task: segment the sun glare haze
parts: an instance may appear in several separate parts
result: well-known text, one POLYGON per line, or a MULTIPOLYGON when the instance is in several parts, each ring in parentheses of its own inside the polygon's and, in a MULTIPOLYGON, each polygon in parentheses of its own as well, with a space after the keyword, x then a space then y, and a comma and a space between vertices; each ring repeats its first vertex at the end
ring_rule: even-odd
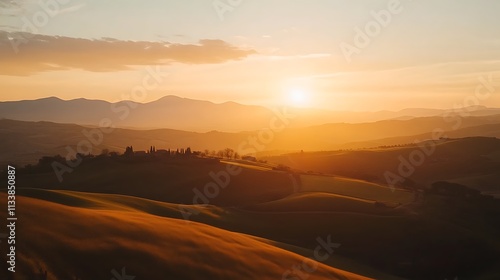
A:
POLYGON ((29 0, 0 0, 0 227, 0 280, 263 280, 500 280, 500 0, 29 0))

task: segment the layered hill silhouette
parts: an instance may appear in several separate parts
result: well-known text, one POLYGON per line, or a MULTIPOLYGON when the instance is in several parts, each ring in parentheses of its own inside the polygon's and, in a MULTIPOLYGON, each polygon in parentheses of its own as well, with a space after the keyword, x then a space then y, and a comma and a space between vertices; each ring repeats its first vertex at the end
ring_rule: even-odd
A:
POLYGON ((363 179, 386 185, 394 180, 395 176, 402 177, 395 185, 412 189, 428 187, 434 182, 443 180, 463 184, 489 194, 500 196, 500 139, 493 137, 470 137, 457 139, 447 138, 423 141, 417 144, 403 145, 381 148, 360 150, 306 153, 296 153, 266 158, 268 161, 286 165, 301 170, 331 174, 363 179))
MULTIPOLYGON (((16 200, 18 204, 17 251, 18 271, 14 278, 3 269, 0 278, 9 280, 28 279, 117 279, 127 274, 136 279, 223 279, 334 279, 351 280, 378 279, 391 280, 414 279, 499 279, 500 252, 498 219, 500 210, 496 197, 500 197, 500 110, 483 107, 452 113, 435 109, 407 109, 396 112, 338 112, 291 109, 277 113, 264 107, 243 105, 231 102, 220 104, 169 96, 146 104, 123 101, 116 103, 82 99, 66 101, 55 98, 0 103, 0 163, 16 165, 16 200), (76 152, 82 160, 64 172, 62 178, 54 172, 53 163, 69 164, 65 157, 76 152), (273 131, 270 121, 289 113, 295 116, 279 131, 273 131), (325 241, 336 248, 319 262, 314 249, 325 241), (242 158, 215 153, 227 148, 251 157, 242 158), (387 180, 387 172, 403 178, 393 184, 387 180), (105 128, 99 125, 107 118, 105 128), (240 170, 229 176, 229 170, 240 170)), ((0 190, 0 205, 6 202, 5 190, 0 190)), ((0 178, 7 178, 6 170, 0 170, 0 178)), ((5 253, 0 259, 5 264, 5 253)))
MULTIPOLYGON (((275 111, 279 111, 279 114, 293 114, 294 118, 290 125, 292 127, 301 127, 340 122, 354 123, 363 122, 370 122, 388 119, 405 119, 417 117, 437 116, 444 114, 447 110, 416 108, 405 109, 395 112, 390 111, 368 112, 351 112, 290 108, 277 108, 273 110, 259 106, 244 105, 233 102, 228 102, 217 104, 211 102, 177 97, 170 95, 149 103, 141 103, 130 101, 122 101, 111 103, 106 101, 82 99, 64 100, 54 97, 32 100, 0 102, 0 118, 27 121, 44 121, 98 126, 103 119, 110 120, 116 127, 142 129, 165 128, 201 132, 205 132, 214 130, 231 132, 248 131, 269 127, 269 122, 276 115, 275 111)), ((458 111, 474 116, 482 116, 500 114, 500 109, 477 106, 477 108, 467 108, 458 111)))
POLYGON ((500 115, 477 117, 460 117, 448 119, 440 117, 425 117, 406 120, 389 120, 367 123, 336 123, 300 128, 289 128, 271 134, 272 139, 264 139, 265 143, 259 140, 259 133, 270 130, 261 130, 233 133, 212 131, 203 133, 169 129, 137 130, 116 128, 109 132, 93 126, 89 127, 72 124, 61 124, 49 122, 31 122, 8 120, 0 120, 0 151, 3 155, 0 163, 15 162, 19 164, 35 163, 40 157, 59 154, 63 156, 69 155, 68 149, 76 151, 82 141, 91 144, 92 151, 86 151, 97 155, 105 149, 122 153, 126 147, 132 145, 137 150, 145 150, 153 145, 161 149, 173 149, 189 147, 198 151, 232 148, 241 155, 266 152, 280 153, 296 151, 310 151, 361 148, 406 144, 433 139, 435 130, 443 131, 441 136, 455 138, 481 136, 492 137, 500 137, 500 115), (250 138, 257 139, 257 146, 250 143, 250 138))

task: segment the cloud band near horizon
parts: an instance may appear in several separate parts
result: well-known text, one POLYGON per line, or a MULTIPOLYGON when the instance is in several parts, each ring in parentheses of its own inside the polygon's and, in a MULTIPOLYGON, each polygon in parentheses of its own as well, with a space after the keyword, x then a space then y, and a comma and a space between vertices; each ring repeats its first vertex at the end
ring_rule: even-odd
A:
POLYGON ((2 66, 0 70, 0 75, 21 76, 29 76, 40 72, 77 69, 95 72, 106 72, 126 70, 132 66, 179 63, 190 64, 214 64, 243 59, 258 52, 252 49, 244 49, 231 45, 223 40, 213 39, 207 39, 199 40, 198 44, 183 44, 164 42, 130 41, 123 41, 110 38, 92 39, 74 38, 59 36, 52 36, 19 32, 10 32, 0 31, 0 54, 2 66))

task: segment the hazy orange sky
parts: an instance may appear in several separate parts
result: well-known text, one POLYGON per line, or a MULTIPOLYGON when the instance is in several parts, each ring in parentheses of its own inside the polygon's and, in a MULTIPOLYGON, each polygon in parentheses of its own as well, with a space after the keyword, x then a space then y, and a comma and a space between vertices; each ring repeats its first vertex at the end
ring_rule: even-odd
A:
MULTIPOLYGON (((465 0, 420 1, 400 0, 320 0, 312 1, 290 0, 239 0, 117 1, 83 0, 20 1, 0 0, 0 101, 31 99, 54 96, 64 99, 85 98, 113 101, 132 99, 131 92, 143 85, 144 79, 151 79, 140 102, 154 101, 168 94, 216 102, 233 101, 267 106, 285 104, 307 107, 318 107, 335 110, 394 110, 411 107, 448 108, 463 104, 468 97, 473 96, 481 77, 491 80, 489 88, 496 87, 500 92, 500 1, 492 0, 469 1, 465 0), (158 68, 169 75, 155 80, 148 71, 158 68), (44 7, 42 3, 53 3, 44 7)), ((480 101, 483 106, 500 107, 500 97, 494 91, 491 97, 480 101)))

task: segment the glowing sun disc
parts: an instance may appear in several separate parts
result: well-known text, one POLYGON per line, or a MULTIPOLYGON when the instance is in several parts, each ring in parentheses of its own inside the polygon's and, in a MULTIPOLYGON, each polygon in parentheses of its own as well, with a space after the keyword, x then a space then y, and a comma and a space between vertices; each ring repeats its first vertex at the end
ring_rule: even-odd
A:
POLYGON ((292 89, 288 94, 288 100, 291 105, 296 106, 303 107, 309 105, 309 98, 308 94, 304 91, 299 89, 292 89))

